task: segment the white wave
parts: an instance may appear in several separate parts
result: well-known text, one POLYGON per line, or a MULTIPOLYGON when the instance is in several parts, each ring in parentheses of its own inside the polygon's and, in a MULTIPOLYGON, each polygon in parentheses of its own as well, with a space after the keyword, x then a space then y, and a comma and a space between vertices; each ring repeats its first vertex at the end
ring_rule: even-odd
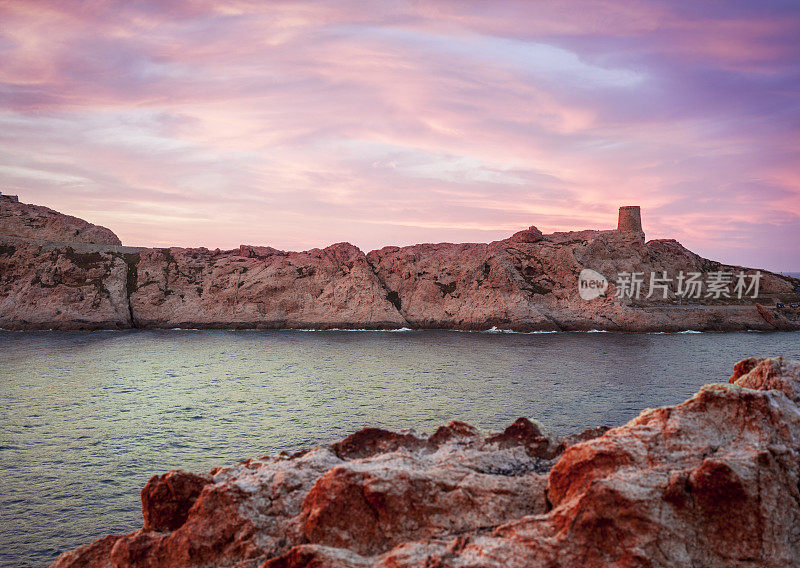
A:
POLYGON ((352 328, 326 328, 322 329, 308 328, 288 329, 284 331, 316 332, 388 332, 401 333, 419 331, 411 328, 403 327, 402 328, 382 329, 352 328))
POLYGON ((484 331, 486 333, 500 334, 509 333, 514 333, 514 331, 513 330, 503 329, 494 326, 484 331))
POLYGON ((545 334, 560 333, 556 330, 546 330, 524 331, 517 331, 510 329, 505 329, 494 326, 494 327, 476 333, 480 333, 503 334, 521 334, 525 335, 536 334, 545 334))

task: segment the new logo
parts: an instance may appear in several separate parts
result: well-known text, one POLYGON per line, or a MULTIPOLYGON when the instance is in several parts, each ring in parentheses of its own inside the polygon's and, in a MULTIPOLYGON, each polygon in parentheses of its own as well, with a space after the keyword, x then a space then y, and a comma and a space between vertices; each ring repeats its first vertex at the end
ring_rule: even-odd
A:
POLYGON ((591 269, 583 269, 580 273, 578 281, 578 289, 580 297, 585 300, 591 300, 604 295, 608 287, 608 281, 603 275, 591 269))

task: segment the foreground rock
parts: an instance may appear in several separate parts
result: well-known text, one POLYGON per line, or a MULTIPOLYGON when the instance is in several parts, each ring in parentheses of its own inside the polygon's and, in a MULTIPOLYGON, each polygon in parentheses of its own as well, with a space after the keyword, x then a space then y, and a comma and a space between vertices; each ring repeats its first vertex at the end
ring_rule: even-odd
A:
POLYGON ((546 511, 545 472, 557 447, 531 424, 525 436, 517 437, 518 424, 504 443, 485 439, 472 427, 455 421, 426 439, 369 428, 331 446, 318 448, 295 455, 249 460, 234 467, 215 469, 207 477, 176 471, 152 478, 141 492, 145 528, 129 535, 111 536, 63 555, 52 565, 59 567, 96 566, 121 567, 256 566, 291 550, 296 545, 311 542, 327 546, 344 547, 363 554, 380 554, 407 540, 446 536, 454 533, 487 530, 509 520, 546 511))
POLYGON ((787 567, 800 565, 800 394, 800 362, 755 358, 738 363, 729 383, 705 385, 695 396, 678 406, 647 410, 628 424, 605 432, 597 429, 563 441, 549 439, 533 424, 521 418, 503 433, 485 437, 464 423, 451 423, 426 439, 374 429, 364 430, 339 443, 292 456, 252 460, 202 476, 176 472, 151 479, 142 494, 146 528, 128 535, 110 536, 59 557, 53 567, 214 566, 368 568, 470 566, 493 567, 539 567, 606 566, 787 567))
POLYGON ((673 331, 800 330, 800 309, 790 307, 800 300, 800 280, 761 271, 758 299, 734 293, 735 281, 730 282, 724 295, 708 294, 706 288, 696 297, 679 297, 675 278, 692 273, 705 283, 718 273, 754 275, 755 271, 706 260, 671 240, 646 240, 639 230, 591 230, 543 235, 535 226, 494 243, 432 244, 384 248, 366 254, 348 242, 302 252, 285 252, 273 248, 246 245, 227 251, 192 248, 139 249, 118 246, 119 240, 106 229, 42 208, 0 198, 0 327, 9 329, 198 328, 330 328, 371 329, 399 328, 485 330, 493 327, 518 331, 673 331), (593 270, 610 280, 606 295, 586 301, 578 293, 578 277, 585 268, 593 270), (643 280, 638 298, 616 293, 617 274, 637 272, 643 280), (665 274, 674 281, 667 293, 648 285, 650 276, 665 274))

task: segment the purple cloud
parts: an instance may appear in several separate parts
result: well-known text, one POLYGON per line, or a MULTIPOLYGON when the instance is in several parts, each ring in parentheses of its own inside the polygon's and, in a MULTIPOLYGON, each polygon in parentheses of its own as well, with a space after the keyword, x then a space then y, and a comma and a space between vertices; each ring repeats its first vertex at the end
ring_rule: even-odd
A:
POLYGON ((348 240, 366 249, 421 241, 497 239, 532 223, 546 231, 613 226, 617 204, 641 203, 649 237, 675 237, 698 252, 727 262, 800 271, 800 248, 769 245, 796 236, 800 215, 800 9, 792 1, 712 3, 577 0, 568 2, 269 2, 29 2, 0 5, 0 186, 23 197, 112 227, 127 244, 233 246, 245 242, 297 249, 348 240))

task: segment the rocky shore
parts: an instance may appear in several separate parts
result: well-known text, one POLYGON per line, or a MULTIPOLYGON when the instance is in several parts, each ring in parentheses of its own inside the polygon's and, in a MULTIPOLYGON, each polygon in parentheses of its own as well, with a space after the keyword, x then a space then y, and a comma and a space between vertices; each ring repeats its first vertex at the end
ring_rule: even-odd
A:
POLYGON ((557 440, 523 417, 498 434, 483 435, 468 424, 453 422, 427 437, 368 428, 334 444, 295 454, 254 459, 199 475, 175 470, 152 478, 141 491, 144 527, 134 533, 110 536, 61 555, 51 568, 214 567, 260 568, 541 567, 794 567, 800 562, 800 363, 777 358, 750 358, 737 363, 728 384, 709 384, 681 405, 646 410, 622 427, 592 430, 557 440))
POLYGON ((43 208, 0 197, 0 328, 22 330, 49 329, 67 330, 147 328, 378 329, 397 328, 483 330, 494 327, 519 331, 671 331, 800 330, 800 310, 791 305, 800 300, 798 279, 762 271, 757 298, 736 295, 732 281, 725 295, 680 296, 673 288, 665 295, 648 284, 651 275, 695 274, 704 282, 721 273, 754 275, 756 270, 722 264, 698 256, 673 240, 645 240, 643 232, 627 229, 542 234, 534 226, 495 243, 445 243, 383 248, 366 254, 348 242, 302 252, 287 252, 268 247, 244 245, 231 251, 190 248, 141 249, 121 246, 118 238, 107 229, 43 208), (583 269, 592 269, 609 280, 605 295, 587 301, 579 295, 578 280, 583 269), (617 293, 617 275, 636 272, 644 276, 640 298, 617 293))

